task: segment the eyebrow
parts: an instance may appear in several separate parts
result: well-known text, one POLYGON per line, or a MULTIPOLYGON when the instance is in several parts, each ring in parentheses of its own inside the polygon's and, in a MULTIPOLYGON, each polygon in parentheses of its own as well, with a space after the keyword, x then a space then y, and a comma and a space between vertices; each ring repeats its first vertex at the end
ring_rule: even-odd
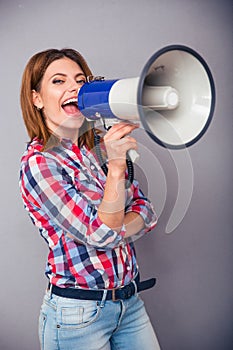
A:
MULTIPOLYGON (((66 77, 67 75, 68 74, 60 73, 56 73, 54 74, 49 78, 51 79, 56 76, 58 75, 66 77)), ((83 73, 78 73, 75 75, 75 79, 76 78, 80 76, 84 76, 85 78, 85 74, 83 73)))

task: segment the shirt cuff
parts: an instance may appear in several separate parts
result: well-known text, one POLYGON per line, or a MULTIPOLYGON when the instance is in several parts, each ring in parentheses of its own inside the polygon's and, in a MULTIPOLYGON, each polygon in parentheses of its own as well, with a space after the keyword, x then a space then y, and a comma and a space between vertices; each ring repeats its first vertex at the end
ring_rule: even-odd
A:
POLYGON ((120 232, 117 231, 112 229, 101 221, 101 219, 97 216, 93 222, 92 222, 90 234, 87 237, 87 243, 93 246, 97 249, 104 250, 113 249, 120 245, 126 233, 126 228, 124 223, 122 226, 120 232))

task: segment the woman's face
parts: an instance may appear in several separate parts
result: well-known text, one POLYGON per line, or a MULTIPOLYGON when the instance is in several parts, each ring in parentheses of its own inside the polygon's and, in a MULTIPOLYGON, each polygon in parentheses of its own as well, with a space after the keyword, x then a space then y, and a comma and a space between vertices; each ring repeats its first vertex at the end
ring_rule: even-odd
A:
POLYGON ((77 100, 78 90, 86 81, 84 73, 79 65, 75 62, 68 58, 62 58, 52 62, 48 67, 42 79, 40 92, 33 91, 33 102, 36 107, 42 109, 48 128, 57 135, 63 137, 70 138, 74 140, 77 140, 79 132, 79 128, 83 125, 84 118, 77 106, 77 100))

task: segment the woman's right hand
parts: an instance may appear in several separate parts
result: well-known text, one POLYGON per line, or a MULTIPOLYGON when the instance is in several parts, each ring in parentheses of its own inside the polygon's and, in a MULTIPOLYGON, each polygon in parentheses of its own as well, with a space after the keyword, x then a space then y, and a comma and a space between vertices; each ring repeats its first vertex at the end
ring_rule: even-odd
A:
POLYGON ((128 135, 134 130, 140 126, 127 122, 120 122, 112 126, 104 136, 104 141, 107 153, 108 161, 108 172, 106 180, 103 198, 98 210, 98 214, 101 221, 114 230, 119 232, 121 231, 125 216, 125 182, 126 160, 126 153, 131 149, 137 149, 137 143, 135 139, 128 135))
POLYGON ((139 124, 133 124, 129 122, 119 122, 118 124, 114 124, 107 132, 104 137, 104 141, 107 153, 108 159, 108 167, 114 170, 125 172, 126 168, 126 153, 131 149, 137 150, 137 142, 134 138, 129 135, 132 131, 139 127, 139 124))

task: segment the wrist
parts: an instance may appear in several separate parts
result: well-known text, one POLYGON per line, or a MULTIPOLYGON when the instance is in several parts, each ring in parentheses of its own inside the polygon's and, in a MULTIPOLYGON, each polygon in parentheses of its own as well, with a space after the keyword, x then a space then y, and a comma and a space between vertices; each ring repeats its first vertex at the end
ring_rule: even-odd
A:
POLYGON ((109 163, 108 168, 108 176, 113 178, 121 180, 121 179, 125 179, 125 167, 121 167, 113 165, 109 163))

